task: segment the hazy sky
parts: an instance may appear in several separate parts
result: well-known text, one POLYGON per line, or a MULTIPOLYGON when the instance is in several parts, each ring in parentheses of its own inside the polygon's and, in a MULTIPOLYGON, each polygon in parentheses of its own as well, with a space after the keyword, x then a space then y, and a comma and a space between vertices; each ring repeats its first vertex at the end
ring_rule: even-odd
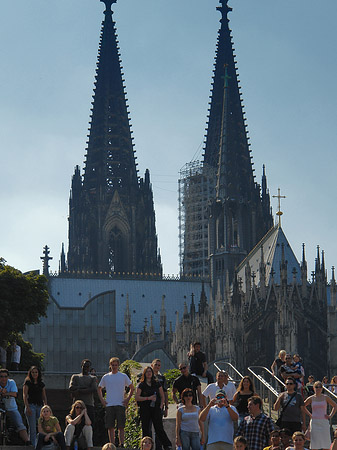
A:
MULTIPOLYGON (((0 203, 1 207, 0 255, 22 271, 41 268, 42 247, 47 244, 51 249, 51 269, 57 270, 62 241, 67 245, 69 188, 75 164, 83 165, 100 31, 104 5, 96 0, 16 0, 2 2, 0 21, 0 99, 0 203)), ((300 260, 302 242, 306 243, 309 271, 313 268, 317 244, 326 251, 327 268, 337 263, 336 222, 337 218, 336 197, 337 100, 336 77, 337 64, 336 39, 337 1, 332 0, 232 0, 228 4, 234 9, 230 16, 253 158, 258 183, 265 163, 271 195, 276 195, 278 186, 287 198, 283 202, 283 228, 296 255, 300 260)), ((119 0, 114 7, 135 146, 141 175, 149 167, 153 185, 158 233, 165 274, 178 273, 178 226, 177 183, 179 168, 194 158, 201 158, 220 13, 216 11, 217 0, 119 0)), ((272 200, 275 213, 278 201, 272 200)))

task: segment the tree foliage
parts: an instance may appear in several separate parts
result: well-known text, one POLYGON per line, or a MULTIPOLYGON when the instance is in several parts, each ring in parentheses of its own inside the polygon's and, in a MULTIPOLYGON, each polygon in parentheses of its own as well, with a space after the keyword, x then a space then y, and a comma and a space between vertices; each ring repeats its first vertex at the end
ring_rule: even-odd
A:
POLYGON ((4 259, 0 258, 0 302, 1 306, 0 325, 0 342, 11 340, 11 335, 24 332, 27 324, 35 324, 39 322, 41 316, 46 316, 48 301, 47 278, 43 275, 39 275, 32 273, 26 275, 14 268, 5 264, 4 259))

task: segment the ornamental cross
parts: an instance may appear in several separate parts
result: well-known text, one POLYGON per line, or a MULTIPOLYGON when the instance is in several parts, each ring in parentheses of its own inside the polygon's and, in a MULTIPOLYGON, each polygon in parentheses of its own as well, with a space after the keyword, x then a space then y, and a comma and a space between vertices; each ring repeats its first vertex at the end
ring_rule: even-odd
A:
POLYGON ((278 210, 276 214, 279 218, 279 226, 281 226, 281 217, 283 214, 283 212, 281 210, 281 198, 286 198, 286 196, 281 195, 280 190, 280 188, 278 188, 278 195, 274 195, 271 197, 276 198, 278 198, 278 210))

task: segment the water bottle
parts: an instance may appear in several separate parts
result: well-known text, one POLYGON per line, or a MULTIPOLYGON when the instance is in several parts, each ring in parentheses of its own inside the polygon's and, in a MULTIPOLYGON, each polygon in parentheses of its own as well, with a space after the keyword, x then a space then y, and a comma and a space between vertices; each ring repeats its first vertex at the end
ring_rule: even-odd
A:
MULTIPOLYGON (((150 404, 150 407, 155 407, 155 405, 156 401, 154 400, 152 400, 150 404)), ((156 392, 154 392, 154 395, 156 395, 156 392)))
POLYGON ((78 444, 77 440, 75 440, 74 445, 74 450, 78 450, 78 444))

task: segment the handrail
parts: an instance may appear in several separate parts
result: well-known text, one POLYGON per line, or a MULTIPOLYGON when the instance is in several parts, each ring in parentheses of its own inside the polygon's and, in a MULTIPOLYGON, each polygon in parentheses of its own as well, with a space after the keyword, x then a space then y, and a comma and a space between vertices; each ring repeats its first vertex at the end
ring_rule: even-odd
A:
MULTIPOLYGON (((266 367, 262 366, 252 366, 248 367, 248 371, 249 371, 271 392, 272 392, 277 398, 279 394, 276 389, 275 389, 260 375, 256 373, 251 369, 261 368, 259 369, 267 370, 272 376, 272 373, 266 367)), ((284 382, 283 384, 275 375, 275 377, 284 387, 284 382)))
MULTIPOLYGON (((222 368, 221 370, 217 364, 223 364, 228 366, 232 369, 233 369, 235 373, 237 373, 241 380, 243 377, 243 376, 239 371, 239 370, 235 368, 232 364, 226 361, 221 360, 219 361, 213 362, 213 364, 217 369, 219 371, 223 371, 222 368)), ((230 375, 229 377, 231 381, 234 381, 232 377, 230 375)))
POLYGON ((323 385, 322 384, 323 388, 323 391, 328 391, 326 392, 330 394, 328 395, 331 395, 335 400, 337 404, 337 395, 333 392, 328 389, 328 387, 327 387, 323 385))
MULTIPOLYGON (((274 376, 273 375, 271 371, 267 368, 263 366, 250 366, 249 368, 248 366, 248 370, 262 385, 262 390, 267 387, 268 393, 268 400, 269 412, 269 416, 271 416, 272 408, 274 400, 271 395, 277 397, 279 396, 279 392, 269 383, 260 375, 253 369, 261 369, 265 371, 271 375, 271 377, 275 378, 282 386, 286 386, 285 385, 278 377, 274 376)), ((264 391, 261 397, 265 399, 264 391)))

